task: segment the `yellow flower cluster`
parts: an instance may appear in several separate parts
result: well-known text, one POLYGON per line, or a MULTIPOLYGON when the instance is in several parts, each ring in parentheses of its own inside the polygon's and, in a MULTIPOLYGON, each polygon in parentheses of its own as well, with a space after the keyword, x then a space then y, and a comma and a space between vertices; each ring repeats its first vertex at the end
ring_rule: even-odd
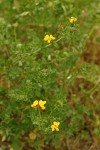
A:
MULTIPOLYGON (((35 100, 33 103, 32 105, 31 103, 31 106, 32 108, 37 109, 39 107, 43 110, 47 109, 46 108, 44 105, 46 104, 46 101, 41 100, 37 101, 39 100, 35 100)), ((55 120, 51 126, 52 131, 59 131, 59 128, 60 122, 57 122, 55 120)), ((52 40, 55 40, 55 37, 52 35, 45 35, 44 40, 45 42, 46 40, 49 44, 52 40)), ((77 21, 77 18, 75 17, 71 17, 69 20, 70 23, 73 23, 77 21)), ((99 124, 99 123, 98 122, 98 124, 99 124)))
POLYGON ((60 122, 57 122, 55 120, 51 126, 52 131, 59 131, 59 128, 60 122))
POLYGON ((70 23, 73 23, 77 21, 77 18, 76 17, 72 17, 69 19, 70 23))
POLYGON ((55 40, 55 37, 52 35, 47 35, 44 37, 44 41, 47 41, 49 43, 53 40, 55 40))
MULTIPOLYGON (((37 109, 39 107, 43 110, 45 110, 46 109, 44 105, 46 104, 46 101, 41 100, 37 101, 39 100, 35 100, 33 103, 32 105, 31 103, 31 107, 35 109, 37 109)), ((57 122, 55 120, 51 126, 52 131, 59 131, 59 128, 60 122, 57 122)))
POLYGON ((46 109, 44 105, 46 104, 46 101, 38 100, 40 101, 36 100, 32 103, 34 104, 31 104, 31 107, 35 109, 37 109, 39 107, 43 110, 45 110, 46 109))

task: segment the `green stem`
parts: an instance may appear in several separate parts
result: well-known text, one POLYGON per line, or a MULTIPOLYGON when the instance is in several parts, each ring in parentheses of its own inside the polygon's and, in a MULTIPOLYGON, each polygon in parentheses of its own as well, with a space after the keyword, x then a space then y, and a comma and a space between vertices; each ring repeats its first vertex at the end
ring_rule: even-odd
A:
POLYGON ((40 125, 39 123, 40 128, 42 128, 41 123, 42 118, 41 113, 39 107, 38 109, 40 120, 40 125))
POLYGON ((96 90, 98 89, 98 91, 100 87, 99 85, 98 87, 99 83, 95 85, 91 90, 86 93, 89 95, 93 95, 96 90))

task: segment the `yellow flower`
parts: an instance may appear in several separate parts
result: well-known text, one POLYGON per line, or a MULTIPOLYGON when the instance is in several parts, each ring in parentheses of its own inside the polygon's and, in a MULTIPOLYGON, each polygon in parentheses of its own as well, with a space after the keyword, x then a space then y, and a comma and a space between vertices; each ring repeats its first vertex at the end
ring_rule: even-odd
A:
POLYGON ((52 35, 50 35, 50 39, 53 40, 55 40, 55 37, 52 35))
POLYGON ((77 21, 77 18, 76 17, 72 17, 69 19, 70 23, 73 23, 77 21))
POLYGON ((31 107, 35 109, 38 107, 39 107, 43 110, 45 110, 46 109, 44 105, 45 103, 46 105, 46 101, 38 100, 40 101, 36 100, 32 103, 34 104, 31 104, 31 107))
POLYGON ((44 41, 47 41, 49 43, 53 40, 55 40, 55 37, 52 35, 47 35, 44 37, 44 41))
POLYGON ((46 105, 46 101, 44 101, 40 100, 39 103, 40 108, 43 110, 45 110, 46 109, 44 105, 45 103, 46 105))
POLYGON ((51 126, 52 131, 59 131, 59 128, 60 122, 57 122, 55 120, 51 126))
POLYGON ((38 102, 39 104, 38 100, 36 100, 32 103, 34 104, 31 104, 31 108, 32 107, 36 109, 38 106, 38 102))

